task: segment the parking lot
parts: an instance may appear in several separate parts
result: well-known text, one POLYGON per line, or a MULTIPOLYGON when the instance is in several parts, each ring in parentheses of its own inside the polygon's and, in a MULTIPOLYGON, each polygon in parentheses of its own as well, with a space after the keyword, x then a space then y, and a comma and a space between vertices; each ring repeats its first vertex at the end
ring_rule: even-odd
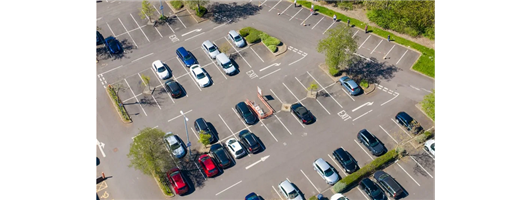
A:
MULTIPOLYGON (((178 11, 174 23, 153 27, 139 17, 137 10, 139 3, 119 2, 98 4, 98 18, 100 10, 121 9, 119 15, 106 15, 98 19, 98 26, 105 37, 111 35, 131 46, 119 59, 98 53, 98 101, 107 101, 103 88, 110 84, 121 89, 119 95, 133 121, 121 142, 129 144, 140 128, 155 127, 167 132, 173 132, 186 142, 185 122, 181 110, 189 120, 187 124, 192 148, 199 148, 198 135, 192 128, 193 121, 202 117, 212 125, 220 143, 237 136, 240 131, 247 129, 256 135, 265 149, 257 154, 251 154, 235 161, 236 165, 226 170, 219 176, 206 180, 204 186, 185 196, 184 199, 240 198, 254 191, 265 199, 284 199, 279 193, 277 185, 287 178, 299 188, 306 198, 321 193, 328 197, 332 196, 330 188, 312 168, 311 163, 318 158, 322 158, 335 168, 341 177, 347 176, 331 156, 333 150, 342 147, 352 154, 360 168, 376 158, 355 138, 360 129, 366 129, 379 138, 389 150, 412 136, 395 122, 394 117, 399 111, 405 111, 421 123, 425 130, 435 125, 416 106, 417 100, 434 87, 434 81, 422 80, 413 87, 391 80, 381 81, 372 93, 355 96, 348 95, 342 86, 318 67, 318 63, 324 63, 324 56, 315 51, 317 41, 308 38, 324 37, 325 32, 338 24, 328 17, 320 15, 310 15, 309 10, 299 7, 295 8, 287 1, 264 1, 259 14, 232 24, 217 24, 210 21, 198 22, 185 10, 178 11), (240 29, 247 26, 254 26, 281 40, 288 50, 276 57, 261 44, 238 48, 226 38, 228 31, 240 29), (267 112, 266 106, 258 99, 258 86, 274 111, 273 115, 253 125, 246 125, 235 111, 234 106, 239 102, 248 100, 255 102, 267 112), (239 73, 233 76, 226 75, 201 47, 201 42, 209 39, 219 47, 226 43, 231 45, 227 53, 235 63, 239 73), (214 83, 201 89, 188 69, 175 54, 175 50, 182 46, 192 53, 214 83), (171 78, 182 85, 186 95, 174 100, 163 87, 165 80, 161 80, 151 66, 154 60, 160 60, 171 69, 171 78), (292 113, 281 110, 282 104, 300 103, 313 113, 317 119, 314 124, 304 125, 292 113), (319 96, 315 99, 307 97, 307 89, 312 82, 318 84, 319 96), (141 75, 145 75, 151 78, 149 85, 156 89, 150 93, 145 93, 141 75), (270 28, 266 27, 293 27, 282 34, 282 28, 270 28), (289 32, 299 32, 304 34, 293 35, 289 32), (299 25, 305 22, 307 26, 299 25)), ((407 190, 410 199, 434 199, 434 159, 421 149, 385 169, 407 190)), ((420 55, 416 52, 354 28, 359 47, 357 53, 375 62, 383 62, 398 68, 395 77, 406 79, 409 69, 420 55)), ((355 188, 345 195, 352 199, 365 199, 364 193, 355 188)), ((164 14, 173 14, 164 3, 164 14)), ((114 111, 97 111, 115 115, 114 111)), ((257 6, 259 2, 251 1, 251 6, 257 6)), ((157 8, 159 3, 151 3, 157 8)))

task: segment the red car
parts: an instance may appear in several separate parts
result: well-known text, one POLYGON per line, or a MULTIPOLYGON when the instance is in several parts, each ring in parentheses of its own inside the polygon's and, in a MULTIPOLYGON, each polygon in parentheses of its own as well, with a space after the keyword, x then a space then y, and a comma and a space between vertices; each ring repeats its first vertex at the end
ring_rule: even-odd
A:
POLYGON ((184 178, 182 177, 181 172, 178 168, 174 168, 167 172, 167 177, 170 183, 174 190, 174 192, 179 193, 177 194, 182 195, 188 192, 188 186, 184 178))
POLYGON ((201 167, 205 173, 208 178, 212 177, 218 174, 219 170, 211 157, 205 154, 205 155, 200 156, 198 161, 199 161, 201 167))

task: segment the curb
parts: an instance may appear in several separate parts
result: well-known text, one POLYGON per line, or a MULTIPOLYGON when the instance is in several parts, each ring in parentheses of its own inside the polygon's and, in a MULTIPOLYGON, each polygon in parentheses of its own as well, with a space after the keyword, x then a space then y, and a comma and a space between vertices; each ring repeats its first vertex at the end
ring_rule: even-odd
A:
POLYGON ((376 88, 374 84, 369 84, 369 86, 365 89, 363 87, 364 92, 365 91, 365 95, 367 95, 375 91, 375 87, 376 88))
POLYGON ((318 65, 321 70, 327 75, 335 82, 338 82, 340 78, 341 75, 342 77, 342 74, 336 77, 331 76, 327 70, 327 67, 323 67, 327 65, 325 63, 321 63, 318 65))
MULTIPOLYGON (((131 120, 130 122, 125 121, 121 115, 119 110, 116 106, 113 99, 112 98, 109 93, 107 87, 106 89, 106 93, 118 114, 120 119, 122 122, 127 124, 132 123, 132 119, 128 113, 125 107, 124 108, 125 111, 131 120)), ((119 99, 119 95, 118 98, 122 104, 124 103, 119 99)), ((107 86, 108 87, 111 85, 107 86)))
MULTIPOLYGON (((174 14, 176 14, 178 10, 171 5, 170 1, 167 0, 165 1, 166 3, 167 4, 174 14)), ((181 7, 179 10, 182 9, 181 7)))
POLYGON ((436 123, 422 110, 421 105, 421 103, 418 103, 414 106, 421 111, 426 117, 434 123, 436 123))
MULTIPOLYGON (((276 57, 285 53, 286 51, 287 53, 287 46, 286 44, 282 42, 282 45, 281 46, 277 46, 278 48, 277 52, 276 53, 272 53, 271 51, 271 53, 276 57)), ((269 48, 262 43, 264 42, 261 42, 265 47, 266 48, 268 49, 269 48)))
POLYGON ((175 197, 175 194, 174 194, 170 196, 166 195, 163 188, 162 189, 161 183, 162 185, 161 181, 159 181, 155 175, 151 176, 155 179, 155 181, 157 184, 163 195, 167 197, 175 197))

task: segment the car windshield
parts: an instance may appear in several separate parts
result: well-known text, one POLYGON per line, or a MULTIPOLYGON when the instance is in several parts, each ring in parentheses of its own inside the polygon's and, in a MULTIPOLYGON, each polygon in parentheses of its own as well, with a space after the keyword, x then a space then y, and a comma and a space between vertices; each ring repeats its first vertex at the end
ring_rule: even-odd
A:
POLYGON ((222 67, 225 69, 227 69, 231 67, 233 65, 229 62, 227 63, 222 64, 222 67))
POLYGON ((215 52, 216 50, 216 48, 212 46, 212 47, 209 48, 209 52, 215 52))
POLYGON ((181 145, 177 142, 175 143, 170 146, 171 148, 171 150, 175 150, 181 147, 181 145))
POLYGON ((242 39, 238 34, 235 38, 234 36, 234 40, 237 42, 241 41, 242 39))
POLYGON ((289 199, 293 199, 297 197, 298 195, 298 193, 294 190, 288 194, 289 198, 289 199))
POLYGON ((191 54, 188 54, 183 57, 185 58, 183 59, 188 60, 192 58, 191 54))
POLYGON ((247 118, 251 118, 252 117, 252 113, 249 112, 249 113, 244 114, 244 117, 247 118))
POLYGON ((175 82, 172 82, 168 83, 169 88, 173 91, 177 91, 178 89, 177 84, 175 82))
POLYGON ((244 151, 245 150, 241 149, 237 151, 236 150, 236 154, 238 154, 238 155, 243 153, 244 151))
POLYGON ((202 79, 206 77, 204 73, 199 73, 198 75, 197 73, 197 78, 200 79, 202 79))
POLYGON ((165 71, 165 67, 162 66, 156 69, 158 70, 156 71, 160 72, 160 73, 165 71))
POLYGON ((246 135, 245 136, 246 140, 248 141, 249 145, 253 146, 256 142, 253 137, 249 134, 248 134, 246 135))
POLYGON ((344 164, 348 165, 349 164, 353 162, 353 158, 352 160, 349 156, 345 158, 347 159, 344 160, 344 164))
POLYGON ((345 197, 341 197, 336 200, 346 200, 345 197))
POLYGON ((434 152, 435 148, 435 146, 434 142, 431 146, 431 148, 434 152))
POLYGON ((327 178, 328 177, 334 174, 333 170, 330 168, 328 168, 325 172, 324 170, 324 174, 327 178))
POLYGON ((372 191, 371 192, 371 196, 374 197, 379 196, 381 192, 379 189, 377 189, 372 191))

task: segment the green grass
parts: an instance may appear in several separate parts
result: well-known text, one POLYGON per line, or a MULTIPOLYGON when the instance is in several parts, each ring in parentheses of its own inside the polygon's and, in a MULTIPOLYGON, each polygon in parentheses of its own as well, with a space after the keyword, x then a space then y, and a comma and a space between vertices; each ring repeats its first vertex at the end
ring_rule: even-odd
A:
POLYGON ((359 85, 364 88, 367 88, 369 84, 368 83, 367 81, 363 79, 360 83, 359 85))
POLYGON ((194 8, 195 12, 196 10, 196 15, 199 17, 205 16, 203 15, 206 14, 207 10, 206 8, 201 6, 199 10, 196 9, 198 8, 194 8))
POLYGON ((275 53, 277 50, 277 46, 275 45, 267 45, 267 48, 273 53, 275 53))
POLYGON ((335 77, 339 75, 340 71, 340 70, 334 67, 328 67, 328 71, 330 74, 331 75, 335 77))
POLYGON ((173 0, 175 1, 170 1, 170 5, 174 7, 173 8, 177 9, 177 10, 181 8, 182 8, 183 4, 184 3, 180 0, 173 0))
POLYGON ((313 196, 308 199, 310 200, 318 200, 316 196, 313 196))
POLYGON ((256 43, 261 41, 273 54, 277 51, 277 47, 281 42, 280 40, 274 37, 272 37, 266 33, 262 31, 256 29, 252 27, 246 27, 239 30, 240 35, 243 36, 248 43, 256 43))
POLYGON ((119 113, 121 117, 124 121, 131 122, 131 121, 130 117, 122 104, 120 107, 120 103, 121 101, 117 95, 114 89, 113 89, 111 85, 107 86, 107 91, 109 95, 115 104, 119 111, 119 113))
POLYGON ((164 180, 166 180, 165 174, 163 173, 158 173, 156 179, 160 186, 166 196, 172 196, 174 195, 170 188, 169 189, 168 183, 164 180))
MULTIPOLYGON (((387 31, 374 27, 369 27, 368 30, 375 34, 385 38, 390 35, 392 40, 396 43, 415 49, 421 53, 421 56, 413 66, 412 69, 417 71, 430 77, 435 78, 435 65, 434 59, 435 51, 432 49, 413 42, 397 36, 387 31)), ((342 14, 326 8, 315 4, 314 7, 316 11, 327 16, 331 17, 335 14, 338 20, 340 19, 343 22, 347 22, 348 19, 350 19, 350 25, 354 25, 358 27, 363 29, 368 24, 356 19, 348 17, 342 14)), ((298 1, 296 3, 308 8, 311 8, 312 1, 298 1)))

